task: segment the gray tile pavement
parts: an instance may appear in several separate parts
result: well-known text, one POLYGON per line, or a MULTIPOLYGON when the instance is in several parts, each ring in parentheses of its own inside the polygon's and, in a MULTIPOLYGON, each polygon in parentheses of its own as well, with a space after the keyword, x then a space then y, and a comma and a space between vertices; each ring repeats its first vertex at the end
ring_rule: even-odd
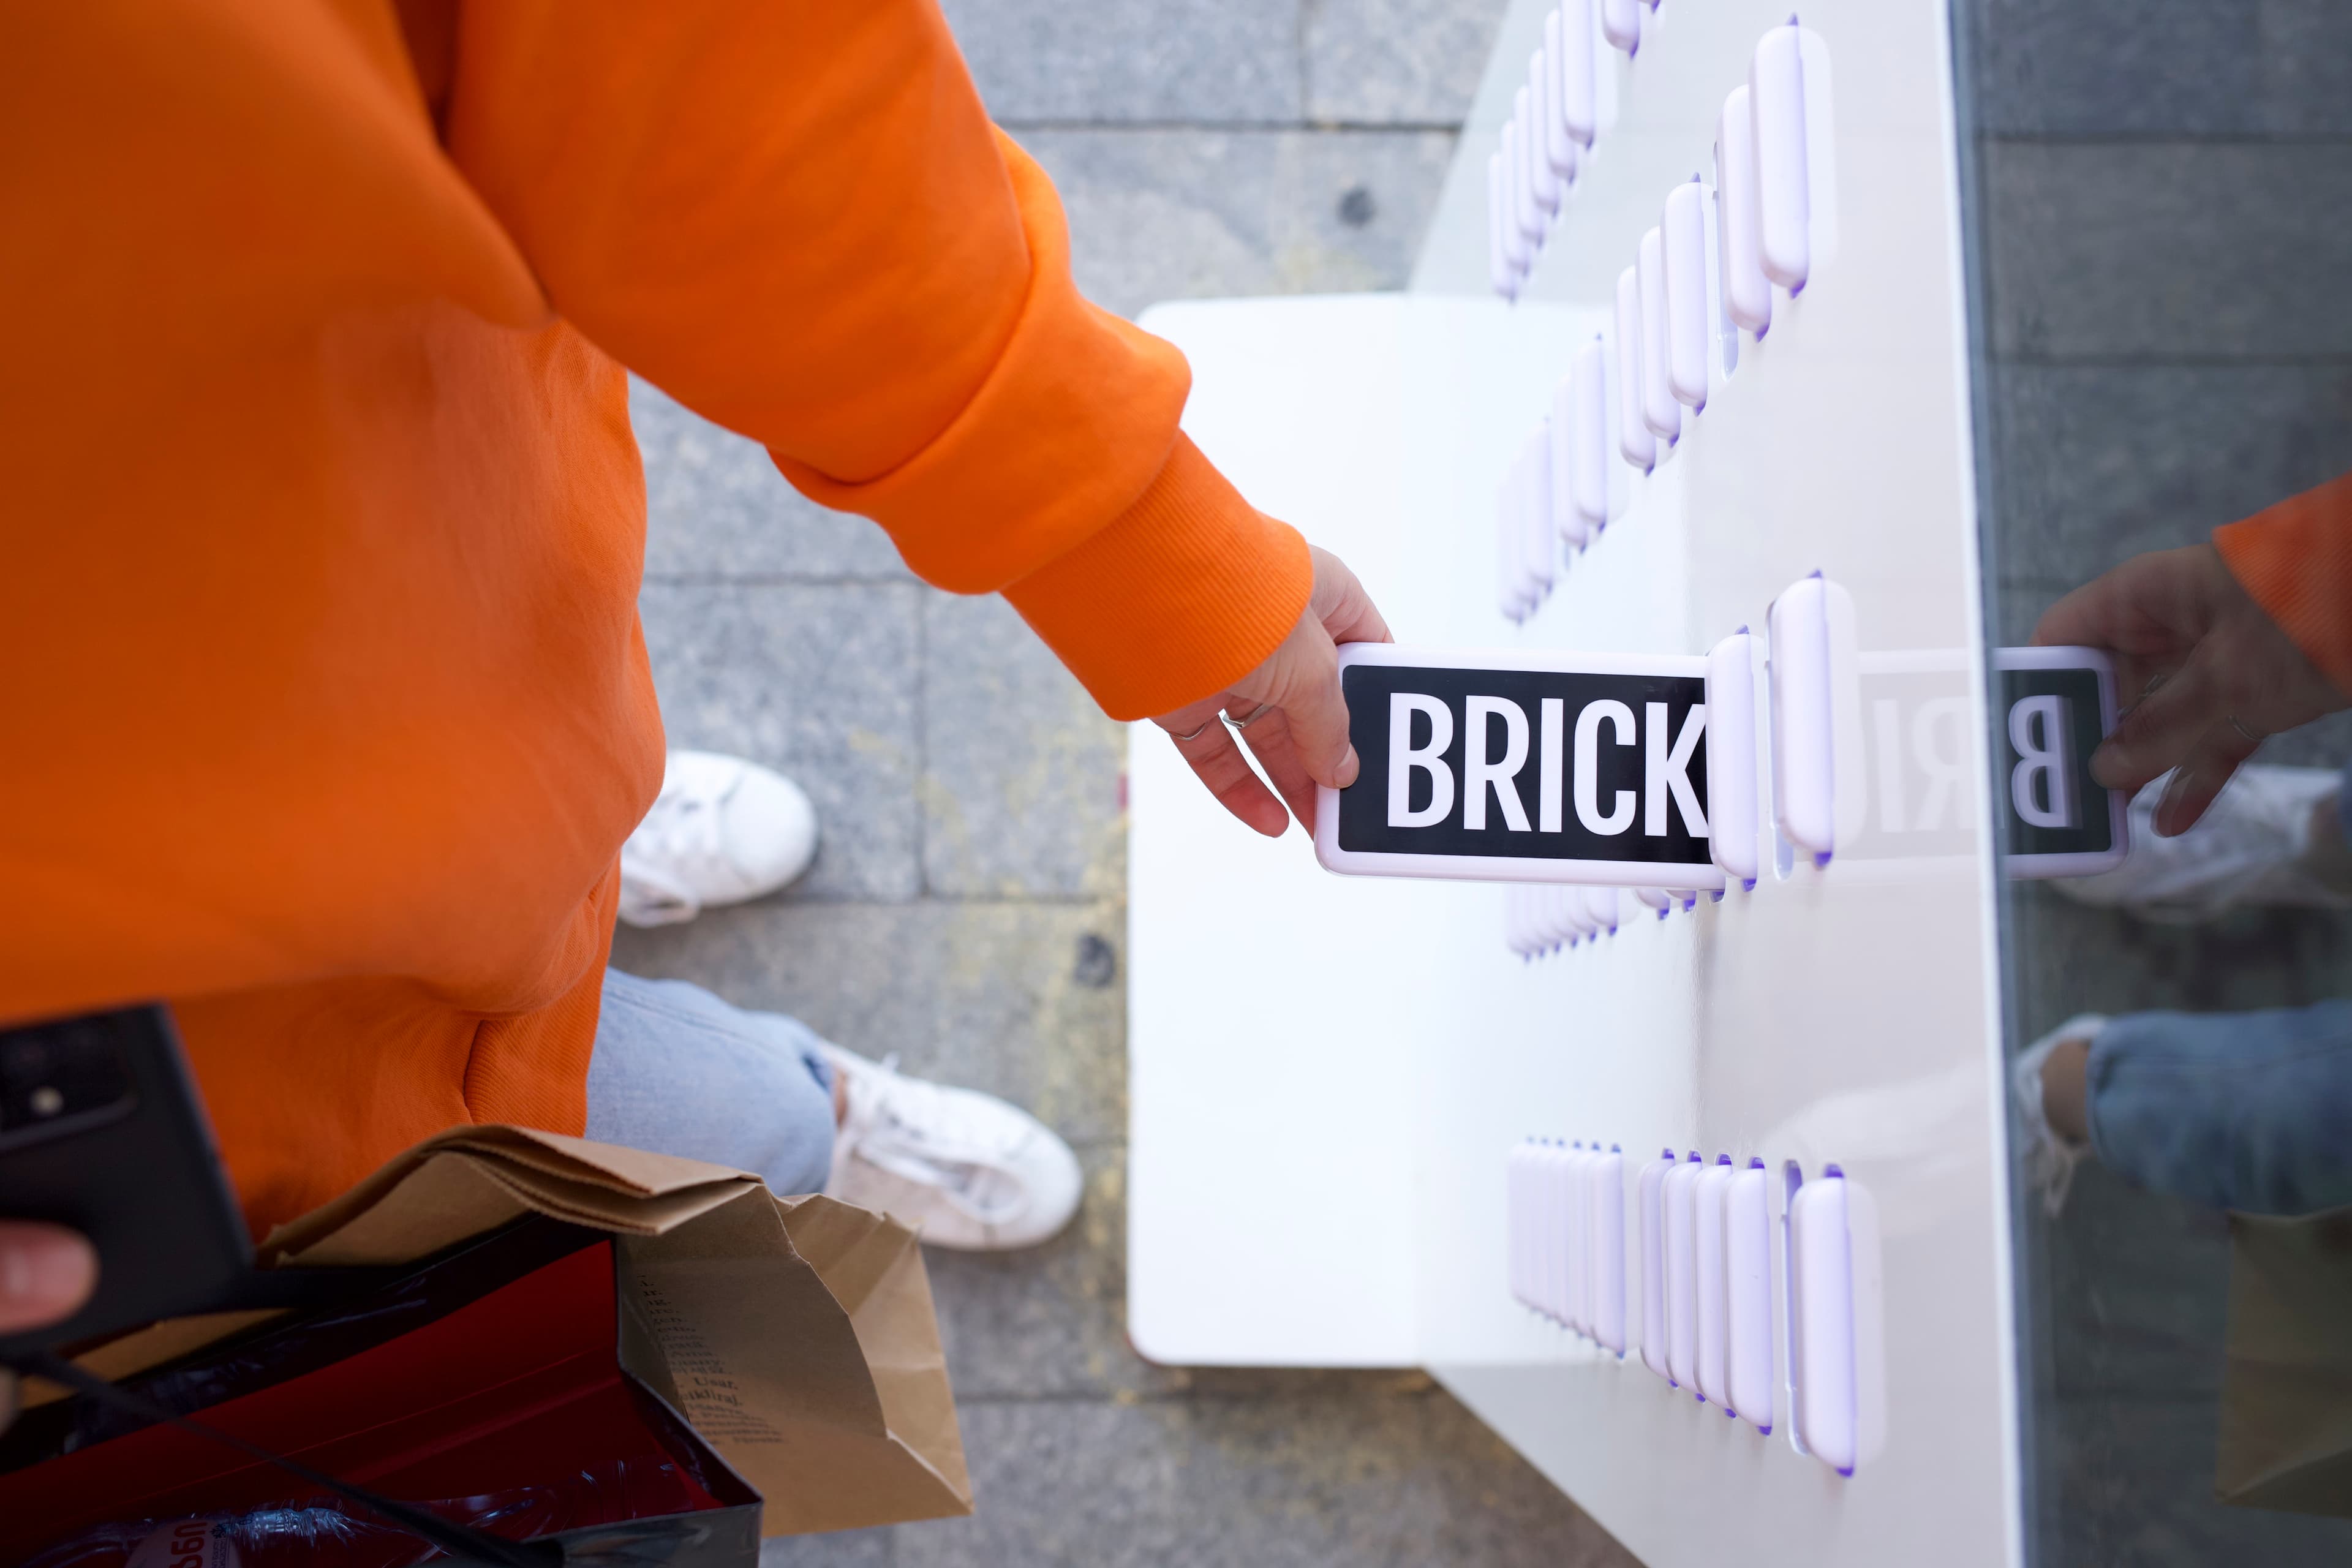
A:
POLYGON ((1060 187, 1071 220, 1074 271, 1088 296, 1124 314, 1165 299, 1402 288, 1410 273, 1454 147, 1451 132, 1417 130, 1316 131, 1184 127, 1147 129, 1040 130, 1020 137, 1060 187))
POLYGON ((943 6, 992 116, 1015 128, 1038 121, 1093 123, 1135 121, 1292 123, 1302 116, 1303 76, 1299 0, 943 0, 943 6))
POLYGON ((920 773, 918 683, 921 585, 911 582, 819 584, 753 582, 647 583, 641 595, 641 612, 670 745, 730 752, 782 769, 804 785, 819 811, 822 837, 817 861, 794 892, 801 899, 910 899, 920 891, 917 784, 920 773))

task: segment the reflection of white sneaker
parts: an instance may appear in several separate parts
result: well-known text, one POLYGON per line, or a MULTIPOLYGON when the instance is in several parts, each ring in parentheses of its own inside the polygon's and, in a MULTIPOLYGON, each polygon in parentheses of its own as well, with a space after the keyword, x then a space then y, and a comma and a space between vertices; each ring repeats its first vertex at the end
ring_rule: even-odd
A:
POLYGON ((2196 826, 2176 837, 2158 837, 2152 817, 2172 776, 2168 773, 2146 785, 2131 802, 2131 846, 2122 866, 2096 876, 2055 881, 2057 890, 2083 903, 2123 910, 2151 921, 2189 924, 2247 904, 2337 909, 2352 908, 2352 899, 2321 880, 2309 863, 2314 810, 2338 791, 2342 777, 2336 770, 2268 765, 2243 765, 2196 826))
POLYGON ((895 1070, 895 1058, 877 1064, 828 1044, 822 1047, 827 1060, 846 1083, 847 1113, 836 1137, 826 1195, 884 1212, 917 1228, 925 1243, 965 1250, 1006 1250, 1036 1245, 1057 1234, 1077 1212, 1084 1183, 1076 1157, 1068 1145, 1034 1118, 995 1097, 907 1077, 895 1070))
POLYGON ((814 809, 807 795, 790 779, 743 759, 718 753, 681 750, 669 752, 661 794, 623 847, 620 920, 645 928, 690 920, 705 907, 742 902, 776 890, 804 872, 814 858, 818 837, 814 809))
POLYGON ((2087 1014, 2075 1016, 2033 1043, 2011 1064, 2011 1089, 2025 1133, 2020 1162, 2027 1181, 2041 1194, 2045 1213, 2053 1219, 2062 1212, 2076 1166, 2089 1151, 2088 1145, 2065 1139, 2049 1125, 2043 1104, 2042 1070, 2057 1046, 2068 1040, 2092 1041, 2110 1022, 2105 1016, 2087 1014))

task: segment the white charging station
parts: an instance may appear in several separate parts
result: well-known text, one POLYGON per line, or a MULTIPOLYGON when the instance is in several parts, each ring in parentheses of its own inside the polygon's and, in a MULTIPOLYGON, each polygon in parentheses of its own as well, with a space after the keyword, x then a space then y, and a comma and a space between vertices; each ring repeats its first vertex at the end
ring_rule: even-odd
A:
MULTIPOLYGON (((2112 863, 2123 846, 2116 804, 2056 775, 2077 728, 2113 721, 2112 679, 2077 652, 2021 657, 1989 647, 1981 617, 1948 16, 1940 0, 1821 0, 1792 18, 1762 0, 1517 0, 1508 14, 1412 289, 1401 295, 1171 303, 1146 316, 1194 365, 1187 429, 1257 504, 1347 558, 1381 604, 1404 650, 1353 658, 1498 670, 1649 670, 1706 685, 1705 853, 1685 870, 1564 876, 1551 864, 1322 866, 1304 833, 1272 845, 1234 826, 1155 730, 1131 743, 1129 1324, 1141 1353, 1173 1364, 1423 1365, 1649 1564, 2021 1565, 2021 1481, 1993 901, 1996 836, 2062 875, 2112 863), (2017 681, 2004 726, 1988 710, 1996 671, 2017 681)), ((1455 846, 1542 838, 1547 695, 1398 686, 1406 825, 1433 805, 1436 710, 1478 733, 1448 803, 1455 846), (1523 741, 1528 828, 1521 834, 1497 782, 1523 741), (1480 825, 1462 817, 1475 764, 1480 825)), ((1575 820, 1577 715, 1563 705, 1549 730, 1564 825, 1575 820)), ((1628 701, 1587 736, 1607 759, 1643 713, 1628 701)))

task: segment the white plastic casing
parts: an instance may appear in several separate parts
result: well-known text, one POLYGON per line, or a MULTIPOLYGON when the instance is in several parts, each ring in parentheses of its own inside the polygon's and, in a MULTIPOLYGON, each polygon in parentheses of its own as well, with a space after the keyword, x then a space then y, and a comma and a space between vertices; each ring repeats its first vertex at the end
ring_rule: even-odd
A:
MULTIPOLYGON (((1564 0, 1558 13, 1559 116, 1561 128, 1569 137, 1587 149, 1592 145, 1600 130, 1598 80, 1597 27, 1593 13, 1594 0, 1564 0)), ((1547 41, 1550 42, 1554 22, 1547 21, 1547 41)))
POLYGON ((1579 940, 1582 934, 1581 928, 1574 921, 1564 895, 1569 890, 1559 886, 1535 889, 1531 895, 1538 911, 1538 922, 1544 933, 1548 948, 1556 951, 1579 940))
POLYGON ((1656 911, 1658 918, 1663 919, 1674 909, 1678 900, 1675 895, 1664 889, 1650 888, 1636 888, 1629 889, 1641 903, 1656 911))
POLYGON ((1704 409, 1708 394, 1715 321, 1709 298, 1708 193, 1696 177, 1669 192, 1660 220, 1665 346, 1664 358, 1671 396, 1695 412, 1704 409))
POLYGON ((1748 83, 1756 152, 1759 205, 1758 253, 1760 268, 1771 281, 1793 291, 1801 289, 1810 275, 1811 258, 1803 79, 1800 28, 1793 23, 1768 30, 1752 53, 1748 83))
POLYGON ((1611 45, 1630 58, 1638 52, 1643 32, 1643 14, 1639 0, 1599 0, 1601 31, 1611 45))
POLYGON ((1532 134, 1533 127, 1528 91, 1523 84, 1515 96, 1514 114, 1506 133, 1513 167, 1514 209, 1519 228, 1528 240, 1530 260, 1540 251, 1546 229, 1546 214, 1538 198, 1535 168, 1538 159, 1532 134))
POLYGON ((1575 135, 1567 121, 1565 99, 1569 88, 1562 58, 1566 48, 1563 15, 1557 10, 1546 18, 1542 45, 1538 56, 1538 68, 1542 76, 1544 106, 1544 142, 1547 156, 1564 190, 1572 185, 1579 174, 1582 147, 1587 139, 1575 135))
POLYGON ((1518 542, 1520 528, 1517 490, 1519 478, 1515 468, 1507 474, 1496 495, 1496 542, 1497 609, 1507 618, 1516 621, 1527 614, 1528 605, 1521 579, 1518 542))
POLYGON ((1589 1332, 1589 1229, 1591 1215, 1590 1183, 1591 1163, 1594 1152, 1579 1142, 1573 1145, 1565 1168, 1563 1196, 1566 1215, 1561 1236, 1567 1250, 1565 1319, 1570 1328, 1581 1335, 1589 1332))
POLYGON ((1567 1261, 1561 1229, 1563 1219, 1559 1173, 1569 1152, 1555 1140, 1548 1142, 1538 1168, 1535 1183, 1538 1232, 1539 1289, 1543 1313, 1556 1322, 1562 1321, 1565 1295, 1563 1275, 1567 1261))
POLYGON ((1843 1176, 1832 1164, 1822 1178, 1800 1185, 1790 1203, 1790 1258, 1795 1321, 1792 1337, 1797 1431, 1807 1451, 1847 1477, 1882 1450, 1885 1434, 1883 1293, 1875 1205, 1866 1188, 1843 1176))
POLYGON ((1591 919, 1597 934, 1614 935, 1620 922, 1619 890, 1613 887, 1588 885, 1578 889, 1585 900, 1585 907, 1591 919))
POLYGON ((1575 458, 1571 476, 1574 511, 1591 537, 1597 537, 1608 521, 1611 462, 1609 450, 1606 355, 1602 342, 1597 337, 1577 352, 1569 376, 1571 386, 1570 442, 1575 458))
POLYGON ((1770 282, 1763 271, 1759 247, 1756 163, 1750 90, 1745 84, 1728 94, 1718 119, 1716 149, 1719 266, 1726 314, 1735 325, 1761 337, 1770 329, 1772 304, 1770 282))
POLYGON ((1775 823, 1789 843, 1825 865, 1835 851, 1840 835, 1858 828, 1864 801, 1860 790, 1859 701, 1853 605, 1844 589, 1816 573, 1782 592, 1769 612, 1773 802, 1775 823))
POLYGON ((1832 74, 1827 43, 1793 22, 1767 31, 1751 58, 1748 87, 1756 157, 1758 207, 1757 252, 1761 268, 1770 280, 1796 294, 1820 268, 1833 258, 1837 246, 1837 213, 1832 74))
POLYGON ((1669 1361, 1664 1258, 1664 1179, 1677 1167, 1671 1150, 1643 1165, 1638 1178, 1636 1213, 1640 1259, 1641 1325, 1641 1353, 1643 1363, 1660 1378, 1673 1380, 1669 1361))
POLYGON ((1580 550, 1590 545, 1596 525, 1582 510, 1578 498, 1585 433, 1580 429, 1577 393, 1578 371, 1574 363, 1555 387, 1549 417, 1551 446, 1552 518, 1562 542, 1572 550, 1580 550))
POLYGON ((1663 241, 1660 231, 1654 226, 1644 233, 1639 244, 1636 272, 1642 331, 1642 416, 1652 433, 1670 445, 1680 437, 1684 412, 1667 379, 1667 316, 1663 241))
POLYGON ((1695 1152, 1664 1178, 1664 1282, 1667 1357, 1670 1377, 1676 1385, 1696 1392, 1697 1346, 1696 1229, 1697 1184, 1703 1169, 1695 1152))
POLYGON ((1530 55, 1528 71, 1527 121, 1534 197, 1547 222, 1558 212, 1565 192, 1565 171, 1554 161, 1549 123, 1553 116, 1554 75, 1547 67, 1546 53, 1540 47, 1530 55))
POLYGON ((1595 1155, 1591 1168, 1591 1217, 1587 1227, 1591 1259, 1588 1270, 1591 1300, 1590 1317, 1591 1337, 1603 1347, 1622 1357, 1626 1352, 1624 1160, 1615 1147, 1595 1155))
POLYGON ((1707 655, 1706 774, 1711 856, 1718 868, 1752 889, 1759 877, 1756 739, 1757 733, 1751 637, 1744 627, 1717 644, 1707 655))
POLYGON ((1506 212, 1504 158, 1499 149, 1488 157, 1487 174, 1489 283, 1494 291, 1507 300, 1515 300, 1518 284, 1517 269, 1513 258, 1512 230, 1506 212))
POLYGON ((1643 328, 1641 285, 1637 268, 1626 268, 1618 278, 1615 299, 1615 331, 1617 353, 1617 421, 1620 453, 1629 464, 1646 471, 1654 467, 1658 457, 1656 439, 1647 425, 1644 410, 1643 328))
POLYGON ((1503 1272, 1510 1288, 1510 1299, 1523 1307, 1529 1301, 1527 1285, 1527 1145, 1519 1142, 1503 1159, 1503 1272))
POLYGON ((1774 1374, 1771 1246, 1770 1177, 1759 1160, 1733 1177, 1726 1195, 1724 1218, 1727 1333, 1727 1398, 1734 1412, 1768 1435, 1776 1426, 1778 1384, 1774 1374))
POLYGON ((1727 1258, 1725 1241, 1726 1197, 1736 1173, 1727 1154, 1704 1170, 1696 1185, 1694 1237, 1696 1346, 1696 1381, 1701 1397, 1730 1413, 1732 1409, 1727 1372, 1727 1258))

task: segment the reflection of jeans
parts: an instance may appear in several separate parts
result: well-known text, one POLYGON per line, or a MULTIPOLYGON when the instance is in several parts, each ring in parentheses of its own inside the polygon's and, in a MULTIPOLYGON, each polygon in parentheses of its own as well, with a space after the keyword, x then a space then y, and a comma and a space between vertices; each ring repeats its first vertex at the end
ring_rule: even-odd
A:
POLYGON ((586 1136, 595 1141, 701 1160, 761 1174, 776 1194, 820 1192, 829 1172, 835 1131, 831 1068, 817 1052, 818 1036, 796 1020, 781 1015, 743 1011, 686 982, 646 980, 608 969, 604 982, 601 1015, 588 1074, 586 1136))
POLYGON ((2100 1162, 2145 1188, 2250 1214, 2298 1215, 2352 1204, 2352 1002, 2331 1001, 2309 1007, 2217 1015, 2152 1012, 2118 1016, 2093 1041, 2087 1064, 2087 1121, 2100 1162))

